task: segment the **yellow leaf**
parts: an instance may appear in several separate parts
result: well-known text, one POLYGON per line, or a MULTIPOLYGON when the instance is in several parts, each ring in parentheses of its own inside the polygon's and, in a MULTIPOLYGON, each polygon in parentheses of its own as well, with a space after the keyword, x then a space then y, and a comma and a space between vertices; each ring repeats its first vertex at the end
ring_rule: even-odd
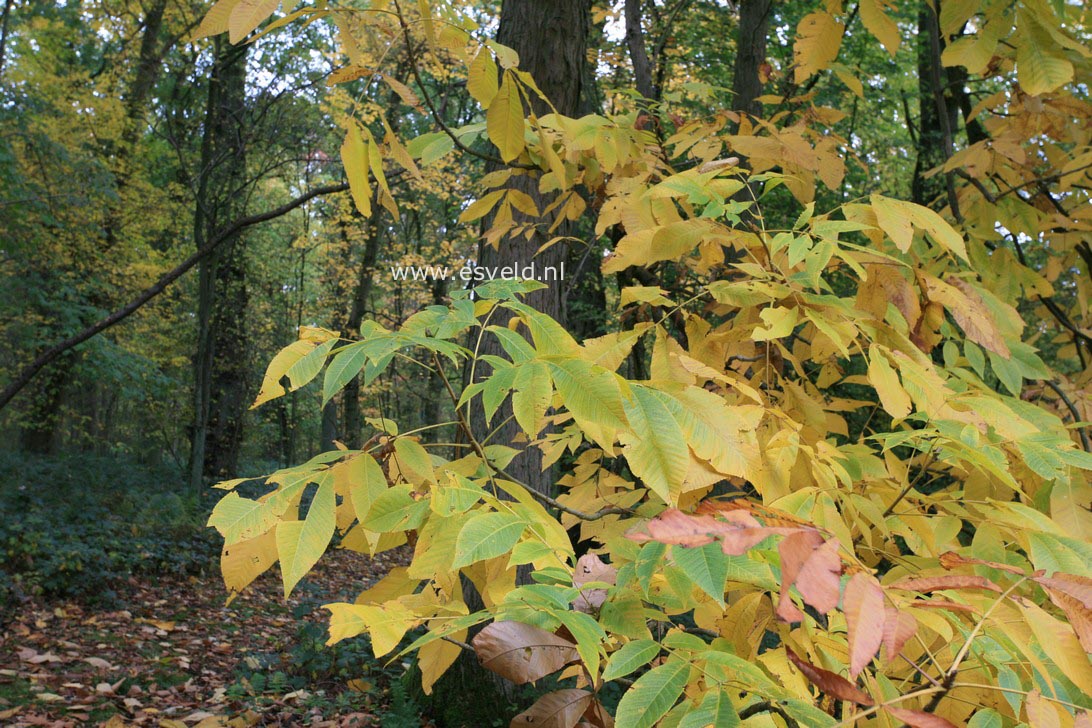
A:
POLYGON ((327 604, 323 607, 331 612, 329 627, 330 636, 326 644, 331 645, 345 639, 367 632, 371 638, 375 656, 379 657, 391 651, 417 620, 413 613, 404 605, 396 601, 379 606, 371 606, 342 603, 327 604))
POLYGON ((351 122, 345 139, 341 147, 341 157, 354 202, 359 212, 366 217, 371 217, 371 190, 368 176, 369 170, 369 154, 359 128, 355 122, 351 122))
POLYGON ((231 43, 239 43, 273 13, 280 5, 280 0, 240 0, 231 12, 228 23, 229 39, 231 43))
POLYGON ((860 0, 860 13, 862 21, 868 31, 880 41, 891 57, 895 57, 901 41, 899 30, 897 24, 883 11, 887 3, 883 0, 860 0))
MULTIPOLYGON (((426 695, 431 695, 433 685, 457 659, 462 649, 457 645, 442 639, 437 639, 421 647, 418 653, 418 665, 421 671, 422 688, 426 695)), ((450 636, 459 642, 465 641, 468 631, 464 629, 450 636)))
POLYGON ((1049 35, 1028 12, 1021 12, 1019 17, 1024 36, 1023 41, 1018 44, 1016 55, 1017 77, 1021 87, 1027 94, 1035 96, 1051 92, 1072 81, 1074 77, 1074 67, 1066 58, 1058 53, 1057 44, 1053 42, 1049 35))
POLYGON ((232 598, 248 586, 252 581, 271 567, 277 560, 275 529, 271 529, 260 536, 224 546, 221 555, 221 570, 225 586, 229 592, 233 592, 232 598))
POLYGON ((207 13, 199 26, 189 40, 194 40, 219 34, 228 31, 228 22, 235 7, 239 4, 240 0, 220 0, 207 13))
POLYGON ((1066 676, 1086 695, 1092 694, 1092 664, 1073 631, 1070 627, 1029 602, 1023 603, 1017 602, 1018 606, 1044 652, 1066 676))
POLYGON ((884 355, 877 347, 873 346, 869 351, 868 379, 875 389, 885 411, 897 420, 907 417, 911 410, 911 399, 901 385, 897 375, 884 355))
POLYGON ((797 36, 794 46, 794 61, 795 65, 794 80, 798 84, 803 82, 816 73, 828 67, 837 57, 842 40, 842 35, 845 26, 826 12, 816 11, 805 16, 800 22, 797 28, 797 36))
POLYGON ((488 108, 498 92, 498 69, 491 52, 486 47, 482 47, 469 66, 468 70, 467 87, 468 92, 484 107, 488 108))
POLYGON ((506 72, 495 96, 487 109, 486 124, 489 137, 496 146, 503 160, 507 162, 516 159, 525 149, 524 128, 524 111, 518 87, 511 74, 506 72))

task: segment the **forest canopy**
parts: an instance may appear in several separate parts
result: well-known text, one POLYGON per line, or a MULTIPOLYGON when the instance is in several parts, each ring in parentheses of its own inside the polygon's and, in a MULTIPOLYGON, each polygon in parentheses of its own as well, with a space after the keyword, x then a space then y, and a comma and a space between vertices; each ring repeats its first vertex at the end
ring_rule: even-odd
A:
POLYGON ((220 569, 230 599, 277 571, 286 599, 330 549, 350 550, 364 560, 400 547, 408 561, 348 600, 326 603, 329 645, 366 637, 376 658, 409 660, 438 725, 669 726, 1092 726, 1092 309, 1092 132, 1090 11, 1081 2, 669 0, 397 1, 281 6, 280 0, 28 4, 6 0, 0 25, 0 337, 0 426, 27 457, 92 451, 135 462, 173 463, 190 489, 218 488, 208 521, 223 540, 220 569))

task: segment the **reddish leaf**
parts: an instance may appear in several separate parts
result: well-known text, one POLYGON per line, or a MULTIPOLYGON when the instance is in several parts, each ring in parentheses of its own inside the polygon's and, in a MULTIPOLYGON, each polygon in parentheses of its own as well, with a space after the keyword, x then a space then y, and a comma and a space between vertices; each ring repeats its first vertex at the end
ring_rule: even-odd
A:
POLYGON ((982 565, 1023 576, 1025 574, 1024 570, 1014 566, 997 562, 965 557, 959 555, 950 551, 943 554, 939 557, 940 562, 944 568, 951 570, 959 566, 972 565, 982 565))
POLYGON ((1085 710, 1078 713, 1075 717, 1074 728, 1092 728, 1092 712, 1085 710))
POLYGON ((586 690, 566 689, 544 694, 527 710, 513 718, 509 728, 531 725, 543 728, 573 728, 590 705, 593 699, 592 694, 586 690))
POLYGON ((805 562, 824 541, 820 533, 813 531, 803 531, 788 536, 781 541, 778 548, 780 557, 782 578, 779 601, 776 612, 779 618, 787 622, 803 622, 804 616, 789 597, 789 591, 805 562))
POLYGON ((819 546, 802 566, 794 584, 806 602, 822 614, 825 614, 836 608, 839 599, 842 564, 838 552, 839 542, 835 537, 819 546))
POLYGON ((558 636, 536 627, 515 621, 502 621, 489 624, 471 642, 482 665, 517 684, 532 682, 546 676, 579 659, 575 644, 558 636))
POLYGON ((846 587, 843 602, 843 609, 847 623, 850 658, 850 678, 854 679, 878 652, 883 639, 885 622, 883 591, 878 582, 870 575, 860 571, 850 579, 846 587))
POLYGON ((890 585, 889 588, 911 591, 928 592, 945 589, 983 589, 999 593, 1003 591, 998 585, 984 577, 973 575, 957 575, 953 574, 900 580, 890 585))
POLYGON ((890 707, 885 707, 886 711, 899 720, 903 722, 912 728, 956 728, 952 723, 945 719, 932 713, 918 710, 890 707))
POLYGON ((846 679, 834 673, 818 667, 802 659, 790 648, 786 647, 787 655, 792 663, 801 671, 808 680, 814 684, 823 692, 833 697, 865 706, 872 706, 874 702, 872 698, 846 679))
POLYGON ((917 629, 917 622, 910 613, 891 607, 886 607, 883 634, 883 643, 887 660, 893 660, 901 651, 906 642, 914 635, 917 629))
POLYGON ((1092 579, 1075 575, 1056 572, 1053 577, 1038 577, 1033 580, 1041 585, 1067 594, 1078 601, 1087 609, 1092 609, 1092 579))
POLYGON ((726 554, 740 555, 769 536, 796 533, 799 528, 763 527, 753 516, 741 509, 720 512, 721 519, 703 514, 688 514, 670 507, 648 522, 645 527, 647 533, 631 532, 626 537, 636 541, 652 541, 689 547, 702 546, 718 539, 722 540, 722 549, 726 554))
POLYGON ((646 524, 647 535, 638 532, 627 534, 628 538, 637 541, 657 541, 662 543, 694 547, 710 543, 714 540, 713 535, 719 531, 722 524, 711 516, 687 514, 673 508, 668 508, 646 524))

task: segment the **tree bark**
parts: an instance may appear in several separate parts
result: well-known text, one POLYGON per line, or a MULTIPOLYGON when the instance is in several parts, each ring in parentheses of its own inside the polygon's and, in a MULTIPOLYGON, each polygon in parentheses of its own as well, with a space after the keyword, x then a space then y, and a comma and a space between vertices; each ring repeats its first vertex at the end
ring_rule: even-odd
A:
MULTIPOLYGON (((584 93, 587 36, 590 28, 590 0, 503 0, 497 41, 517 51, 520 59, 519 69, 529 72, 540 89, 562 115, 576 116, 580 109, 584 93)), ((445 725, 481 726, 511 719, 515 700, 511 684, 486 671, 470 656, 464 655, 434 687, 433 703, 445 725)), ((479 249, 479 264, 489 266, 522 265, 534 261, 539 271, 545 266, 560 266, 568 254, 568 246, 559 243, 539 254, 540 247, 556 235, 567 235, 567 225, 550 234, 551 219, 538 219, 535 232, 529 239, 521 235, 502 239, 496 250, 483 241, 479 249)), ((521 451, 506 470, 538 492, 553 492, 552 472, 543 472, 541 453, 516 439, 521 431, 511 415, 511 405, 506 403, 494 417, 492 426, 500 425, 489 443, 514 446, 521 451)), ((561 283, 556 282, 525 297, 526 304, 559 320, 562 312, 561 283)), ((554 196, 539 193, 537 177, 524 174, 512 177, 509 185, 528 194, 542 211, 554 196)), ((475 437, 481 441, 491 429, 477 400, 468 417, 475 437)), ((484 337, 479 355, 503 355, 503 350, 493 337, 484 337)), ((464 579, 464 597, 472 610, 481 607, 471 584, 464 579)), ((504 326, 510 317, 498 310, 489 323, 504 326)), ((546 105, 536 101, 531 110, 538 115, 549 112, 546 105)), ((480 361, 475 371, 481 377, 489 375, 489 367, 480 361)), ((528 222, 520 213, 514 213, 517 222, 528 222)), ((525 583, 529 575, 521 572, 518 582, 525 583)))
POLYGON ((946 176, 940 173, 927 178, 926 172, 943 164, 949 155, 946 147, 951 141, 945 137, 956 124, 955 105, 947 103, 945 89, 940 86, 939 49, 934 48, 934 43, 939 43, 936 11, 925 1, 919 10, 917 42, 917 54, 919 101, 918 146, 911 193, 912 200, 918 204, 927 205, 934 204, 946 194, 946 176))
MULTIPOLYGON (((496 41, 516 50, 520 59, 520 69, 530 73, 539 88, 562 115, 575 116, 581 107, 587 37, 590 26, 590 0, 504 0, 496 41)), ((479 264, 491 267, 527 264, 534 261, 539 271, 550 265, 559 270, 568 255, 568 245, 556 244, 539 254, 539 249, 554 236, 567 234, 570 226, 564 225, 553 233, 548 232, 553 219, 545 217, 537 220, 536 231, 529 239, 522 234, 501 240, 496 250, 483 241, 479 250, 479 264)), ((510 473, 539 492, 550 493, 553 488, 551 472, 543 472, 541 455, 535 448, 524 448, 507 469, 510 473)), ((539 311, 556 319, 562 319, 562 283, 555 282, 526 296, 525 302, 539 311)), ((509 185, 529 195, 541 211, 553 200, 553 194, 540 194, 536 175, 513 175, 509 185)), ((491 443, 513 444, 520 431, 515 419, 509 419, 492 438, 491 443)), ((476 437, 483 438, 490 428, 479 405, 472 409, 470 421, 476 437)), ((500 345, 491 337, 484 337, 481 354, 504 355, 500 345)), ((494 417, 493 424, 503 422, 512 412, 507 404, 494 417)), ((490 323, 504 326, 509 318, 499 310, 490 323)), ((548 108, 539 101, 531 110, 538 114, 546 113, 548 108)), ((490 368, 479 364, 476 371, 486 377, 490 368)), ((514 212, 517 222, 530 222, 520 213, 514 212)))
MULTIPOLYGON (((232 472, 237 464, 246 394, 245 264, 241 230, 225 241, 221 249, 201 262, 199 273, 198 332, 194 371, 194 420, 191 444, 190 473, 191 486, 199 487, 207 477, 222 477, 232 472)), ((199 249, 228 222, 243 213, 243 200, 240 194, 246 166, 244 135, 246 60, 249 45, 230 45, 224 37, 213 40, 214 53, 202 145, 201 172, 194 221, 194 240, 199 249)))
POLYGON ((762 93, 761 67, 766 61, 768 29, 772 0, 742 0, 739 4, 739 18, 737 46, 732 88, 733 92, 732 109, 754 116, 761 116, 762 106, 758 99, 762 93))

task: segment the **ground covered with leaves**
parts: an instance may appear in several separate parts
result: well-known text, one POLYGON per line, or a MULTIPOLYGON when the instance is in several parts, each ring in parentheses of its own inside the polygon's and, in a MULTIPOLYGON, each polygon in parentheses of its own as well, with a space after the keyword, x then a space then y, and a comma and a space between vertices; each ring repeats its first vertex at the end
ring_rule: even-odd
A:
POLYGON ((0 724, 15 726, 139 725, 177 728, 264 725, 361 726, 422 726, 420 711, 407 696, 400 680, 407 665, 377 663, 366 640, 355 640, 326 649, 325 602, 350 599, 409 555, 396 549, 369 560, 352 553, 336 551, 323 561, 286 603, 276 574, 267 575, 227 607, 223 585, 213 576, 134 577, 114 587, 117 594, 111 605, 90 606, 87 602, 37 596, 28 598, 7 616, 0 639, 0 724))

